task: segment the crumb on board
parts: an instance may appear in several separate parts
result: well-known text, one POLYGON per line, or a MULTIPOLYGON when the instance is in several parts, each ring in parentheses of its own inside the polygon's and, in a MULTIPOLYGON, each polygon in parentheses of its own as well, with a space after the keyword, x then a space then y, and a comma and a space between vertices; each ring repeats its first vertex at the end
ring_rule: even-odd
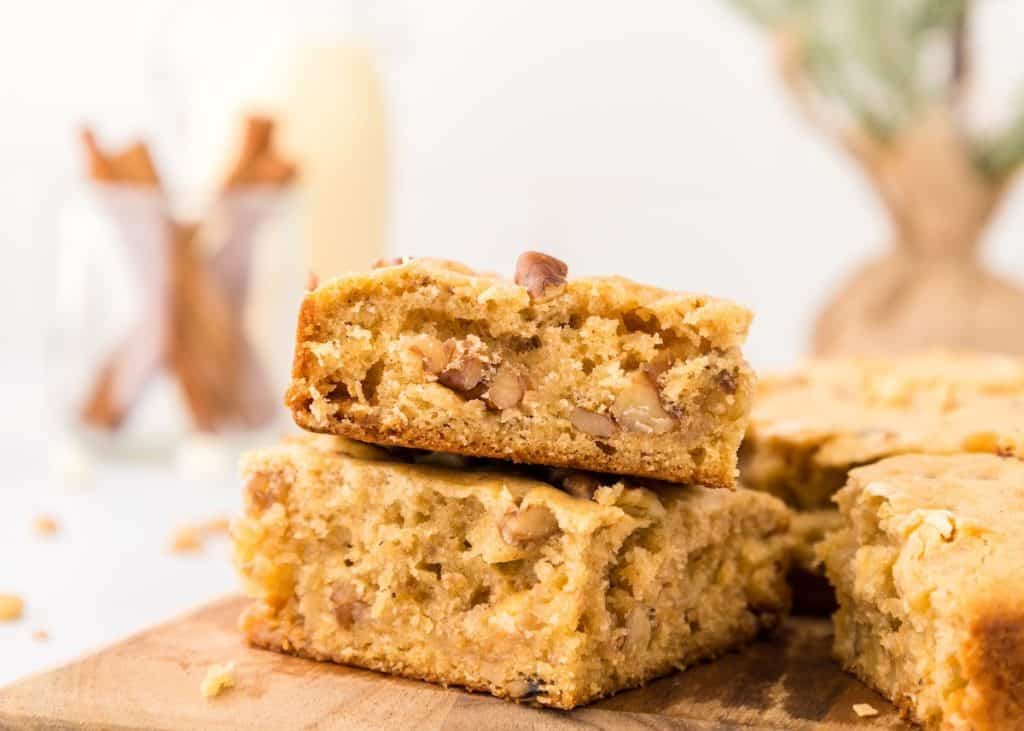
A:
POLYGON ((852 708, 856 715, 861 718, 873 717, 879 715, 879 711, 870 704, 862 703, 860 704, 854 704, 852 708))
POLYGON ((217 696, 224 690, 234 686, 234 671, 235 665, 233 660, 222 664, 216 664, 209 667, 205 676, 200 686, 200 691, 203 696, 209 698, 217 696))
POLYGON ((174 553, 181 553, 198 552, 202 550, 206 539, 217 534, 227 534, 229 527, 229 520, 223 516, 201 522, 179 526, 172 535, 170 543, 170 550, 174 553))
POLYGON ((22 598, 16 595, 0 594, 0 621, 13 621, 19 619, 22 615, 24 607, 24 602, 22 598))
POLYGON ((49 640, 51 635, 45 630, 39 629, 32 632, 32 640, 39 642, 45 642, 49 640))
POLYGON ((46 515, 39 515, 34 522, 34 531, 38 536, 47 537, 55 535, 58 531, 59 527, 58 523, 53 517, 46 515))

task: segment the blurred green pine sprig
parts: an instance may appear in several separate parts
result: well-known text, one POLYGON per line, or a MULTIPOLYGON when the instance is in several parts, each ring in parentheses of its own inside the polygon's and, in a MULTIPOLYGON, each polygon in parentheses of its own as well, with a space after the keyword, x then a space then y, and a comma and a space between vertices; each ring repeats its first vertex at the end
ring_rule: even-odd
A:
MULTIPOLYGON (((794 34, 799 44, 801 68, 825 111, 844 122, 851 122, 883 141, 910 122, 922 110, 937 103, 950 103, 956 98, 966 62, 963 40, 956 35, 963 32, 970 9, 968 0, 728 0, 764 27, 794 34)), ((980 171, 997 180, 1009 175, 1024 162, 1024 99, 1017 114, 1006 128, 994 135, 971 143, 972 154, 980 171)))

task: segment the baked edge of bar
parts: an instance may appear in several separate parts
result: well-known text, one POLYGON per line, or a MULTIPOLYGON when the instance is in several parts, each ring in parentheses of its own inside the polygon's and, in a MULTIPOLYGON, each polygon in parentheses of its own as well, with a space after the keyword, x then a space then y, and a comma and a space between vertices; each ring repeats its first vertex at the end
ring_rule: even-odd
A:
MULTIPOLYGON (((400 436, 392 436, 358 424, 351 420, 334 420, 329 428, 322 427, 305 411, 293 411, 294 422, 304 430, 316 433, 334 435, 378 445, 403 447, 458 454, 464 456, 489 458, 525 464, 532 464, 655 479, 681 484, 695 484, 716 488, 734 489, 737 485, 735 459, 727 459, 736 451, 727 446, 719 451, 719 457, 725 457, 721 462, 728 466, 723 469, 708 469, 703 467, 684 473, 668 470, 635 471, 636 459, 626 463, 612 455, 587 455, 586 462, 570 459, 556 459, 554 454, 542 445, 535 447, 523 446, 511 454, 496 447, 489 449, 479 443, 453 450, 450 442, 436 437, 434 432, 422 430, 407 430, 400 436)), ((742 437, 742 430, 737 430, 736 446, 742 437)))

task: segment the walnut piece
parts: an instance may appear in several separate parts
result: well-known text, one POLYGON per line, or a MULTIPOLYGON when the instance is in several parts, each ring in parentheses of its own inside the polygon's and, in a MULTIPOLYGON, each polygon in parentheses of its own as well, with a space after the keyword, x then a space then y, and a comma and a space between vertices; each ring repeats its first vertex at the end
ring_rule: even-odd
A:
POLYGON ((476 335, 470 335, 462 340, 449 339, 443 344, 448 363, 438 376, 439 383, 469 398, 477 398, 482 392, 482 385, 486 366, 491 362, 484 344, 476 335))
POLYGON ((609 416, 577 407, 569 414, 569 421, 578 429, 594 437, 605 438, 611 437, 616 432, 616 426, 614 422, 609 416))
POLYGON ((501 522, 499 526, 502 538, 511 545, 521 548, 543 541, 558 531, 557 519, 547 507, 536 505, 532 505, 518 510, 510 509, 501 522))
POLYGON ((542 253, 533 251, 529 251, 522 254, 517 261, 514 281, 528 291, 532 302, 539 303, 548 301, 560 295, 564 291, 568 269, 567 265, 558 259, 542 253))
POLYGON ((655 387, 660 387, 659 380, 663 374, 670 370, 676 361, 670 353, 660 353, 648 364, 641 369, 655 387))
POLYGON ((634 607, 626 618, 624 623, 626 632, 622 640, 621 649, 626 656, 634 656, 646 650, 650 641, 651 631, 650 621, 646 610, 640 607, 634 607))
POLYGON ((436 375, 442 372, 448 364, 448 355, 444 344, 437 338, 429 334, 421 334, 413 338, 409 346, 411 350, 421 356, 424 370, 429 374, 436 375))
POLYGON ((483 395, 488 405, 497 410, 502 410, 516 406, 523 398, 526 388, 525 379, 512 367, 503 364, 497 371, 491 380, 487 390, 483 395))
POLYGON ((330 600, 333 606, 333 613, 340 628, 349 629, 357 622, 363 619, 369 610, 369 605, 358 597, 354 586, 347 583, 338 583, 334 588, 330 596, 330 600))
POLYGON ((0 594, 0 621, 13 621, 19 619, 22 615, 24 608, 24 602, 19 596, 4 594, 0 594))
POLYGON ((617 396, 611 408, 612 414, 619 425, 627 431, 651 434, 663 434, 674 428, 676 422, 662 407, 656 387, 642 373, 636 373, 628 385, 617 396))
POLYGON ((575 497, 588 500, 592 499, 597 489, 601 487, 601 483, 596 476, 588 473, 575 471, 568 474, 562 478, 561 483, 563 490, 575 497))
POLYGON ((736 394, 738 383, 737 375, 734 371, 722 370, 716 373, 714 379, 721 391, 729 395, 736 394))

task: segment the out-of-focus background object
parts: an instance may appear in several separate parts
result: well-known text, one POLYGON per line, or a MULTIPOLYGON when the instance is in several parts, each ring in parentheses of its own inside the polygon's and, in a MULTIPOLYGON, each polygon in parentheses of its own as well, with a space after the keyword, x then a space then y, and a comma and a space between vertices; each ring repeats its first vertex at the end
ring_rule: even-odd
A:
POLYGON ((280 142, 283 153, 296 161, 302 172, 303 194, 301 204, 304 234, 311 244, 311 268, 323 277, 358 269, 385 253, 390 211, 390 139, 384 71, 397 44, 401 6, 392 2, 380 7, 357 0, 304 0, 299 2, 219 0, 215 2, 158 3, 151 22, 148 52, 151 82, 163 120, 158 125, 163 137, 188 153, 175 168, 189 186, 207 188, 227 164, 222 144, 244 115, 258 112, 272 115, 281 122, 280 142))
POLYGON ((157 451, 168 449, 183 432, 223 435, 282 427, 278 398, 287 381, 290 344, 306 256, 305 247, 288 220, 295 166, 281 157, 273 141, 274 121, 251 116, 245 123, 232 164, 219 186, 206 196, 184 196, 165 187, 144 143, 138 142, 119 152, 105 150, 90 130, 81 134, 89 181, 67 210, 67 223, 56 266, 57 330, 51 380, 64 423, 93 444, 157 451))
POLYGON ((872 352, 911 352, 931 346, 998 352, 1024 352, 1024 291, 980 265, 977 248, 1024 158, 1024 97, 1012 102, 1012 116, 999 128, 982 134, 970 128, 968 110, 973 43, 969 33, 972 4, 969 0, 868 0, 836 3, 828 0, 733 0, 774 34, 780 75, 801 113, 848 153, 875 188, 894 231, 891 250, 855 273, 832 299, 816 324, 813 345, 817 355, 833 355, 872 352))

